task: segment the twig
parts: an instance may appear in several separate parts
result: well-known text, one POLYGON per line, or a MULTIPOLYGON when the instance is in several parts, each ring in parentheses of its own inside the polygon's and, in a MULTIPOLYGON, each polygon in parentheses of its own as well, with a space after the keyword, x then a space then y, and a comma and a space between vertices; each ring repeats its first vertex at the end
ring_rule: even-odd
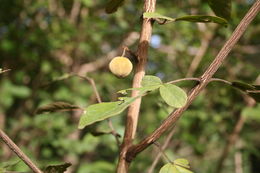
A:
POLYGON ((208 81, 211 82, 217 81, 225 83, 229 85, 233 85, 231 84, 233 83, 226 80, 218 78, 212 78, 208 81))
POLYGON ((32 171, 33 169, 33 172, 38 173, 42 173, 42 171, 31 161, 29 157, 26 156, 23 152, 9 137, 0 129, 0 137, 11 150, 29 167, 30 167, 32 171))
MULTIPOLYGON (((200 82, 201 80, 201 78, 189 77, 191 78, 185 78, 179 79, 172 81, 166 83, 177 83, 183 81, 196 81, 200 82)), ((217 81, 225 83, 229 85, 233 84, 232 83, 226 80, 218 78, 212 78, 208 81, 211 82, 217 81)))
POLYGON ((74 0, 71 11, 70 16, 70 18, 69 19, 72 24, 75 24, 80 12, 81 5, 81 1, 77 0, 74 0))
POLYGON ((160 152, 165 158, 169 163, 173 163, 169 157, 164 153, 164 149, 162 149, 162 148, 158 142, 154 142, 153 144, 157 147, 158 147, 158 148, 160 152))
MULTIPOLYGON (((134 139, 137 127, 139 112, 140 111, 141 97, 140 98, 135 100, 129 107, 126 122, 123 144, 122 144, 117 167, 117 173, 127 173, 128 171, 129 165, 130 163, 125 160, 128 149, 132 144, 133 139, 134 139)), ((149 44, 152 32, 152 23, 151 19, 143 18, 142 28, 137 52, 137 57, 138 61, 136 65, 136 68, 132 86, 134 88, 138 88, 142 85, 141 84, 142 79, 145 74, 145 68, 147 60, 149 44)), ((144 12, 154 12, 155 10, 156 0, 144 0, 144 12)), ((135 90, 133 90, 132 95, 130 96, 135 97, 139 95, 139 91, 135 90)))
POLYGON ((131 147, 127 152, 126 157, 126 161, 127 159, 129 163, 130 162, 135 158, 137 154, 141 152, 148 147, 155 141, 159 139, 160 136, 174 124, 175 124, 182 114, 189 106, 196 97, 206 86, 210 81, 210 80, 226 58, 229 53, 234 46, 245 31, 248 26, 258 13, 260 8, 260 1, 258 0, 253 5, 242 20, 223 47, 210 65, 201 77, 200 83, 191 90, 188 96, 188 98, 187 102, 185 106, 176 110, 171 113, 155 131, 143 140, 138 144, 131 147))
POLYGON ((174 80, 166 83, 173 84, 171 83, 176 83, 184 81, 196 81, 200 82, 200 78, 191 77, 189 78, 185 78, 174 80))
MULTIPOLYGON (((153 173, 154 169, 162 155, 162 152, 159 152, 156 156, 156 158, 154 159, 152 164, 148 170, 147 173, 153 173)), ((165 141, 164 142, 163 147, 162 145, 161 149, 163 152, 167 147, 168 146, 171 139, 175 131, 174 128, 167 136, 165 141)))
POLYGON ((237 151, 234 156, 235 164, 235 173, 243 173, 243 169, 242 165, 243 165, 242 155, 240 151, 237 151))

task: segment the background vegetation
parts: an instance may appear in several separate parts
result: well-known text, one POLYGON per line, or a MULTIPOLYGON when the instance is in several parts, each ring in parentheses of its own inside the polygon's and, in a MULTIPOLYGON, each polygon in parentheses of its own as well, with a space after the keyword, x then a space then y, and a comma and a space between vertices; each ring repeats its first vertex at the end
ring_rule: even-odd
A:
MULTIPOLYGON (((65 75, 72 73, 89 76, 95 80, 99 93, 104 101, 116 100, 116 91, 131 87, 132 75, 123 79, 117 78, 108 71, 108 63, 110 59, 122 53, 122 45, 128 46, 132 51, 136 51, 141 24, 142 6, 142 1, 133 0, 128 2, 114 14, 109 15, 104 12, 105 0, 69 0, 65 1, 51 0, 23 0, 17 1, 1 0, 0 11, 0 67, 12 70, 0 75, 0 128, 4 130, 26 154, 36 161, 40 167, 67 162, 73 163, 67 172, 87 173, 114 172, 118 154, 118 148, 114 137, 110 134, 110 130, 106 121, 89 126, 82 130, 77 129, 79 118, 82 112, 76 111, 36 115, 35 110, 39 107, 55 101, 63 101, 84 107, 97 102, 95 95, 91 86, 87 81, 78 77, 69 77, 65 75), (103 131, 105 135, 95 136, 103 131)), ((190 161, 193 171, 210 173, 215 171, 223 150, 230 140, 236 125, 242 119, 242 129, 225 160, 222 172, 231 173, 242 169, 243 173, 260 172, 260 125, 260 105, 251 106, 250 102, 238 91, 222 83, 215 82, 210 84, 185 113, 178 123, 172 140, 166 150, 166 154, 172 159, 185 157, 190 161)), ((147 69, 147 74, 159 76, 165 82, 189 76, 197 77, 202 73, 230 35, 251 5, 254 1, 248 0, 233 0, 232 5, 232 14, 227 28, 212 24, 199 24, 184 22, 178 22, 166 25, 154 25, 147 69), (198 67, 190 68, 193 59, 204 47, 198 67)), ((259 15, 234 49, 225 63, 215 76, 230 81, 240 80, 250 83, 259 84, 260 54, 260 20, 259 15)), ((141 139, 154 130, 173 108, 166 107, 156 92, 143 99, 139 124, 137 140, 141 139)), ((189 14, 211 14, 211 10, 205 2, 197 0, 181 1, 180 0, 164 1, 158 1, 156 9, 159 13, 174 17, 178 17, 189 14)), ((159 152, 157 147, 152 146, 137 157, 131 166, 130 172, 141 173, 146 172, 159 152)), ((4 144, 0 142, 0 167, 20 160, 4 144)), ((117 132, 123 137, 125 112, 111 119, 117 132)), ((22 161, 10 167, 12 171, 28 171, 29 169, 22 161)), ((195 85, 193 81, 178 83, 179 86, 188 89, 195 85)), ((153 172, 158 172, 159 168, 168 161, 162 158, 153 172)), ((166 135, 158 141, 163 145, 166 135)))

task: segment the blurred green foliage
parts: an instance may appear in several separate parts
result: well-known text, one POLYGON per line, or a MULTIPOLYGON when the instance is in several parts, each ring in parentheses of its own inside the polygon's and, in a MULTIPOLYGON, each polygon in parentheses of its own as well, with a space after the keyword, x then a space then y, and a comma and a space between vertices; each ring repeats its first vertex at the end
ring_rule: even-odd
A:
MULTIPOLYGON (((142 1, 126 1, 124 6, 118 9, 116 13, 110 15, 106 14, 104 8, 107 1, 103 0, 69 0, 65 1, 53 0, 23 0, 17 1, 1 0, 0 11, 0 68, 12 70, 0 75, 0 126, 29 157, 36 161, 41 168, 51 165, 71 162, 70 172, 87 173, 114 172, 117 160, 118 150, 114 137, 110 134, 99 136, 93 136, 91 132, 111 132, 106 121, 94 124, 82 130, 77 129, 78 122, 81 112, 77 111, 35 115, 35 110, 39 107, 57 101, 67 102, 82 107, 86 107, 97 102, 92 88, 87 81, 77 77, 73 77, 62 80, 55 80, 66 74, 79 72, 85 64, 91 64, 85 71, 90 71, 86 74, 94 79, 103 101, 115 101, 117 91, 131 87, 132 75, 124 79, 118 79, 109 72, 107 66, 107 58, 110 52, 117 50, 122 42, 131 33, 139 32, 141 27, 142 1), (106 62, 98 66, 92 65, 99 60, 106 62)), ((213 172, 229 135, 232 131, 237 121, 242 114, 247 118, 237 141, 227 158, 223 168, 226 173, 234 172, 235 167, 234 154, 241 153, 244 173, 259 172, 260 152, 259 106, 248 108, 240 92, 233 89, 221 83, 213 82, 198 97, 178 122, 174 136, 166 151, 167 155, 173 160, 182 157, 188 159, 194 172, 213 172)), ((160 25, 154 24, 153 33, 147 68, 147 74, 159 76, 164 82, 185 77, 192 61, 201 44, 201 40, 205 37, 205 33, 212 32, 213 36, 209 43, 209 47, 193 76, 197 77, 204 71, 249 8, 253 1, 245 0, 233 0, 232 5, 232 12, 229 27, 211 27, 216 24, 205 24, 205 31, 201 31, 196 23, 180 22, 167 25, 160 25)), ((260 28, 258 16, 251 25, 215 76, 221 78, 232 81, 239 80, 249 83, 253 83, 259 75, 260 64, 259 60, 260 28)), ((172 110, 160 98, 158 92, 154 92, 143 98, 136 142, 143 138, 157 127, 172 110)), ((211 10, 207 4, 198 0, 185 1, 175 0, 173 1, 158 1, 156 11, 167 16, 178 17, 192 13, 201 14, 210 14, 211 10)), ((150 147, 137 157, 132 164, 129 172, 145 172, 150 166, 158 152, 157 147, 150 147)), ((0 154, 0 167, 4 167, 5 163, 16 163, 19 159, 1 141, 0 154)), ((117 132, 123 137, 125 112, 111 119, 117 132)), ((13 171, 28 171, 29 169, 22 161, 7 168, 13 171)), ((182 88, 189 89, 196 83, 188 81, 177 84, 182 88)), ((138 40, 132 37, 133 43, 127 46, 133 51, 137 49, 138 40)), ((163 159, 158 164, 154 172, 159 172, 160 167, 168 161, 163 159)), ((162 145, 165 140, 164 136, 159 141, 162 145)), ((117 55, 122 53, 118 50, 117 55)))

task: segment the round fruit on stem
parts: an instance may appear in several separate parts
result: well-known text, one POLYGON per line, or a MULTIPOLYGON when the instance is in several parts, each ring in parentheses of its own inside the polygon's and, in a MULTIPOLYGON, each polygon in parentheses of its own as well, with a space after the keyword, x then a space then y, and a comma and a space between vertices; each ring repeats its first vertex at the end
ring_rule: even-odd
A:
POLYGON ((113 58, 109 64, 109 68, 112 73, 118 77, 125 77, 129 75, 131 73, 133 66, 131 62, 128 58, 120 56, 121 57, 117 57, 113 58))

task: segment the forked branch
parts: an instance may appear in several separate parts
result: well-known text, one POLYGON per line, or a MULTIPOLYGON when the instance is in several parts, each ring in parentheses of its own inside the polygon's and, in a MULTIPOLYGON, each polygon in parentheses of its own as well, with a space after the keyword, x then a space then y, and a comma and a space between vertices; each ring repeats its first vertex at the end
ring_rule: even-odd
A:
POLYGON ((144 150, 153 143, 160 138, 161 135, 171 127, 175 124, 182 114, 189 106, 196 97, 206 86, 210 81, 212 77, 221 65, 226 58, 229 53, 240 38, 247 28, 251 22, 256 16, 258 13, 260 9, 260 0, 257 0, 253 5, 239 24, 228 40, 219 52, 218 54, 210 65, 200 78, 200 83, 191 90, 188 96, 188 98, 187 102, 185 106, 174 111, 170 114, 154 132, 143 140, 138 144, 131 147, 127 152, 126 158, 130 163, 132 160, 136 155, 144 150))

